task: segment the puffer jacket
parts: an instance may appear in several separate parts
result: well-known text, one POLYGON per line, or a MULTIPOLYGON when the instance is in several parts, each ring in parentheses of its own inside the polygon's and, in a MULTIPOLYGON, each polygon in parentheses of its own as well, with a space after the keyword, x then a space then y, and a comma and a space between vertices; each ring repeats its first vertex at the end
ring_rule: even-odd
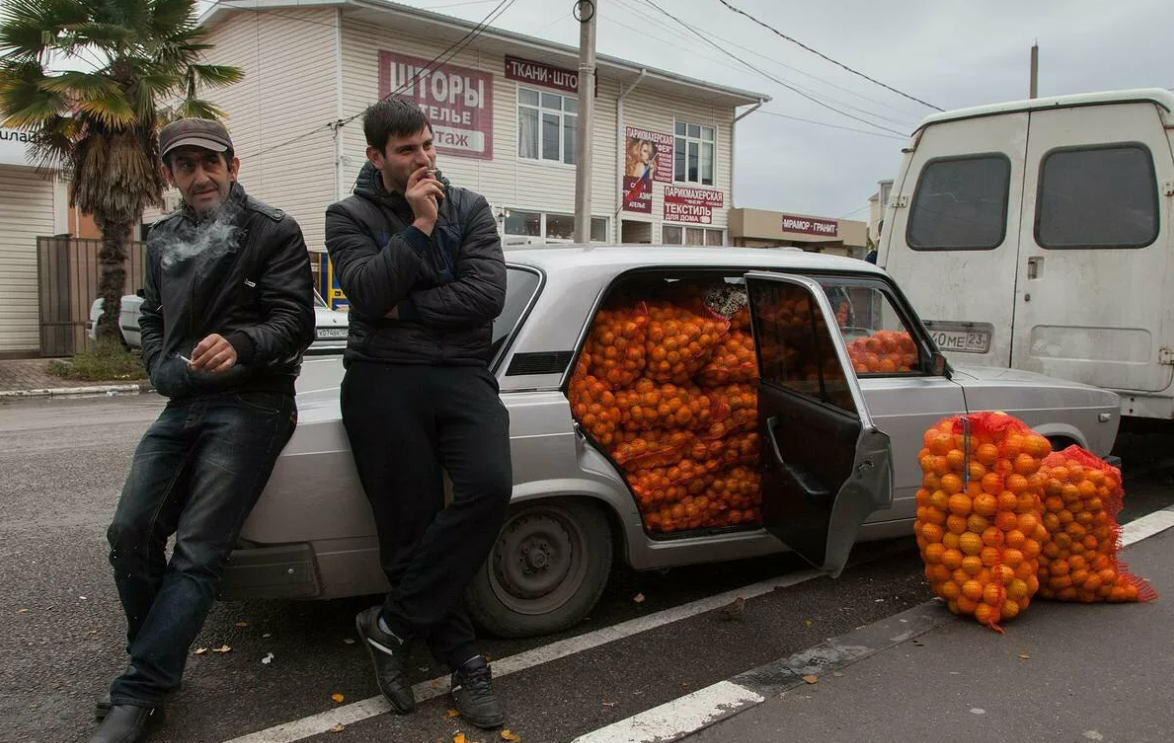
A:
POLYGON ((445 195, 438 207, 438 219, 430 236, 412 226, 414 215, 404 196, 384 189, 379 171, 367 162, 359 174, 353 195, 328 207, 325 226, 326 244, 339 284, 349 301, 349 337, 343 363, 359 360, 398 364, 447 365, 486 365, 492 357, 492 322, 501 313, 506 293, 506 270, 497 226, 485 197, 452 185, 442 177, 445 195))
POLYGON ((294 382, 300 372, 303 352, 315 338, 315 318, 310 261, 302 233, 294 218, 247 195, 239 183, 234 184, 226 201, 214 217, 198 221, 192 209, 184 207, 154 224, 147 239, 147 266, 140 320, 142 359, 156 390, 175 401, 207 394, 246 391, 274 391, 294 394, 294 382), (180 355, 190 358, 195 345, 212 333, 223 335, 237 351, 237 363, 226 372, 189 371, 180 355))

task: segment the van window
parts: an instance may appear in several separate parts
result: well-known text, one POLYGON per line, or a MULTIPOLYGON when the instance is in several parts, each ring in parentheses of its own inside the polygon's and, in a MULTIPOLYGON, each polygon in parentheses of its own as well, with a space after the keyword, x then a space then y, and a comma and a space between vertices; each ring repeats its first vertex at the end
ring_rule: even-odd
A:
POLYGON ((1158 236, 1158 194, 1153 160, 1149 149, 1139 143, 1088 148, 1069 148, 1054 150, 1045 155, 1041 166, 1035 230, 1036 241, 1041 247, 1054 249, 1105 248, 1139 248, 1152 244, 1158 236))
POLYGON ((879 283, 832 277, 818 277, 836 315, 836 321, 846 346, 851 361, 858 376, 882 376, 919 375, 923 374, 924 360, 923 349, 910 331, 893 297, 879 283))
POLYGON ((907 244, 914 250, 991 250, 1002 244, 1006 230, 1007 208, 1011 161, 1003 154, 984 154, 955 158, 929 160, 920 174, 913 200, 906 235, 907 244))

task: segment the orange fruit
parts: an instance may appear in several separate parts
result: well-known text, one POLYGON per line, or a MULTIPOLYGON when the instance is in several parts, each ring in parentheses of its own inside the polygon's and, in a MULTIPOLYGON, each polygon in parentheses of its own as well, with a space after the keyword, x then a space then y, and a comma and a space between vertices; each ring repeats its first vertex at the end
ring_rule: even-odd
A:
POLYGON ((947 519, 946 526, 950 533, 956 534, 960 535, 967 531, 967 518, 960 516, 951 514, 947 519))
POLYGON ((1032 534, 1040 522, 1036 515, 1033 513, 1018 514, 1018 528, 1025 534, 1032 534))
POLYGON ((1041 546, 1039 542, 1033 539, 1027 539, 1023 544, 1021 548, 1025 558, 1028 561, 1033 560, 1039 556, 1041 550, 1041 546))
POLYGON ((1028 597, 1028 586, 1025 581, 1015 578, 1006 584, 1008 600, 1020 601, 1028 597))
POLYGON ((1000 562, 1000 552, 997 548, 991 547, 984 547, 980 553, 980 558, 984 566, 989 567, 994 567, 1000 562))
POLYGON ((985 492, 974 497, 972 501, 972 506, 974 513, 983 516, 991 516, 995 515, 998 509, 998 499, 993 495, 985 492))
POLYGON ((1026 535, 1018 529, 1013 529, 1006 533, 1004 539, 1005 547, 1017 549, 1022 548, 1027 540, 1026 535))
POLYGON ((972 499, 968 496, 960 493, 949 496, 949 509, 951 513, 961 516, 967 516, 971 512, 972 506, 972 499))
POLYGON ((1017 567, 1024 562, 1024 557, 1022 553, 1019 549, 1011 548, 1007 548, 1003 550, 1002 559, 1002 563, 1006 566, 1013 569, 1017 567))
POLYGON ((1027 478, 1022 474, 1011 474, 1006 479, 1006 489, 1018 495, 1026 490, 1029 484, 1027 478))
POLYGON ((1020 606, 1018 602, 1009 598, 1004 601, 1000 608, 1000 618, 1004 620, 1015 618, 1020 612, 1020 606))
POLYGON ((949 495, 963 492, 963 483, 962 479, 958 474, 950 473, 941 477, 941 489, 949 495))
POLYGON ((965 453, 958 449, 951 449, 946 455, 946 460, 951 471, 960 473, 965 469, 965 453))
POLYGON ((983 564, 981 558, 975 555, 968 555, 963 558, 961 570, 967 575, 972 576, 976 576, 983 570, 983 564))
POLYGON ((1009 491, 1003 491, 998 494, 998 511, 1015 511, 1018 507, 1019 503, 1019 499, 1017 495, 1009 491))
POLYGON ((941 561, 948 569, 955 570, 961 567, 962 561, 964 556, 962 552, 955 548, 951 549, 947 548, 943 544, 943 552, 941 561))
POLYGON ((959 547, 959 535, 952 532, 947 532, 943 535, 942 542, 947 550, 957 550, 959 547))
POLYGON ((975 454, 977 461, 985 466, 989 467, 995 464, 999 457, 999 451, 998 447, 990 443, 982 443, 977 448, 975 454))
POLYGON ((943 562, 943 556, 946 550, 940 542, 927 544, 923 552, 923 557, 926 563, 933 565, 939 564, 943 562))
POLYGON ((928 543, 941 543, 944 533, 940 525, 931 523, 922 523, 921 536, 928 543))
POLYGON ((973 613, 976 620, 980 623, 986 625, 991 625, 997 622, 999 614, 997 610, 992 606, 986 603, 977 604, 973 613))
POLYGON ((984 547, 981 535, 968 531, 960 535, 959 540, 959 548, 964 554, 969 556, 978 555, 984 547))
POLYGON ((956 601, 959 614, 973 615, 980 605, 977 601, 970 599, 965 596, 960 596, 956 601))
POLYGON ((984 517, 973 513, 966 518, 967 530, 982 535, 990 526, 990 521, 984 517))
POLYGON ((995 526, 1005 532, 1009 532, 1018 528, 1018 520, 1016 514, 1012 511, 999 511, 995 520, 995 526))
POLYGON ((983 599, 984 595, 984 587, 979 581, 971 579, 965 582, 961 587, 961 591, 962 595, 969 599, 976 601, 983 599))
POLYGON ((1042 459, 1052 452, 1051 442, 1045 437, 1038 434, 1030 434, 1023 437, 1022 444, 1022 449, 1023 453, 1037 459, 1042 459))
POLYGON ((958 584, 950 580, 944 582, 938 587, 937 591, 940 596, 948 600, 952 601, 958 598, 961 594, 961 590, 958 584))
POLYGON ((1006 592, 1003 586, 993 583, 987 583, 983 589, 982 598, 984 602, 992 606, 999 606, 1006 598, 1006 592))
POLYGON ((989 526, 982 533, 982 542, 988 547, 997 548, 1002 546, 1004 542, 1004 532, 994 526, 989 526))

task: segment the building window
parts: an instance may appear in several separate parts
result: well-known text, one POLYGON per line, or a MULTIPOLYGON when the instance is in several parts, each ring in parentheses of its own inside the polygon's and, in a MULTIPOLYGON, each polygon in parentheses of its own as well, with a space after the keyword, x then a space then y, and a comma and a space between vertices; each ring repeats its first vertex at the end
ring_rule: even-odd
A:
POLYGON ((1004 154, 986 154, 933 160, 926 164, 919 177, 912 204, 906 235, 909 247, 914 250, 992 250, 1004 243, 1006 231, 1011 162, 1004 154))
POLYGON ((1138 248, 1150 245, 1157 239, 1159 230, 1159 210, 1157 181, 1152 157, 1148 148, 1138 144, 1122 144, 1088 148, 1071 148, 1052 151, 1045 156, 1041 167, 1035 226, 1037 242, 1041 247, 1055 249, 1104 248, 1138 248))
MULTIPOLYGON (((507 236, 513 236, 543 238, 550 242, 569 242, 574 240, 575 215, 556 213, 546 213, 508 209, 504 213, 503 233, 507 236)), ((608 238, 608 217, 591 217, 591 242, 606 242, 608 238)))
POLYGON ((713 246, 724 246, 724 231, 719 229, 692 227, 683 227, 671 225, 662 225, 662 243, 666 245, 713 246))
POLYGON ((575 165, 577 113, 577 98, 558 94, 538 91, 525 88, 518 88, 518 158, 562 163, 575 165))
POLYGON ((715 129, 710 126, 677 122, 675 126, 674 177, 675 182, 693 183, 714 186, 715 162, 715 129))

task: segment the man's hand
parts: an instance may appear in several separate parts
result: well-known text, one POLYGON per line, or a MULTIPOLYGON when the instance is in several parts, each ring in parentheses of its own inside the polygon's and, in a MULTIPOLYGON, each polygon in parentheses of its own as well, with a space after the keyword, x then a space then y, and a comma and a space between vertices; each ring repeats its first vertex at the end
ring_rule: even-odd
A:
POLYGON ((222 336, 214 333, 201 340, 194 349, 188 368, 216 373, 227 371, 233 367, 237 360, 237 353, 234 347, 222 336))
POLYGON ((387 319, 399 319, 398 305, 392 308, 389 312, 385 313, 384 318, 387 319))
POLYGON ((413 225, 426 234, 430 235, 438 217, 438 203, 444 196, 444 188, 440 181, 428 174, 428 167, 423 167, 412 173, 408 180, 405 193, 405 198, 413 210, 414 220, 413 225))

